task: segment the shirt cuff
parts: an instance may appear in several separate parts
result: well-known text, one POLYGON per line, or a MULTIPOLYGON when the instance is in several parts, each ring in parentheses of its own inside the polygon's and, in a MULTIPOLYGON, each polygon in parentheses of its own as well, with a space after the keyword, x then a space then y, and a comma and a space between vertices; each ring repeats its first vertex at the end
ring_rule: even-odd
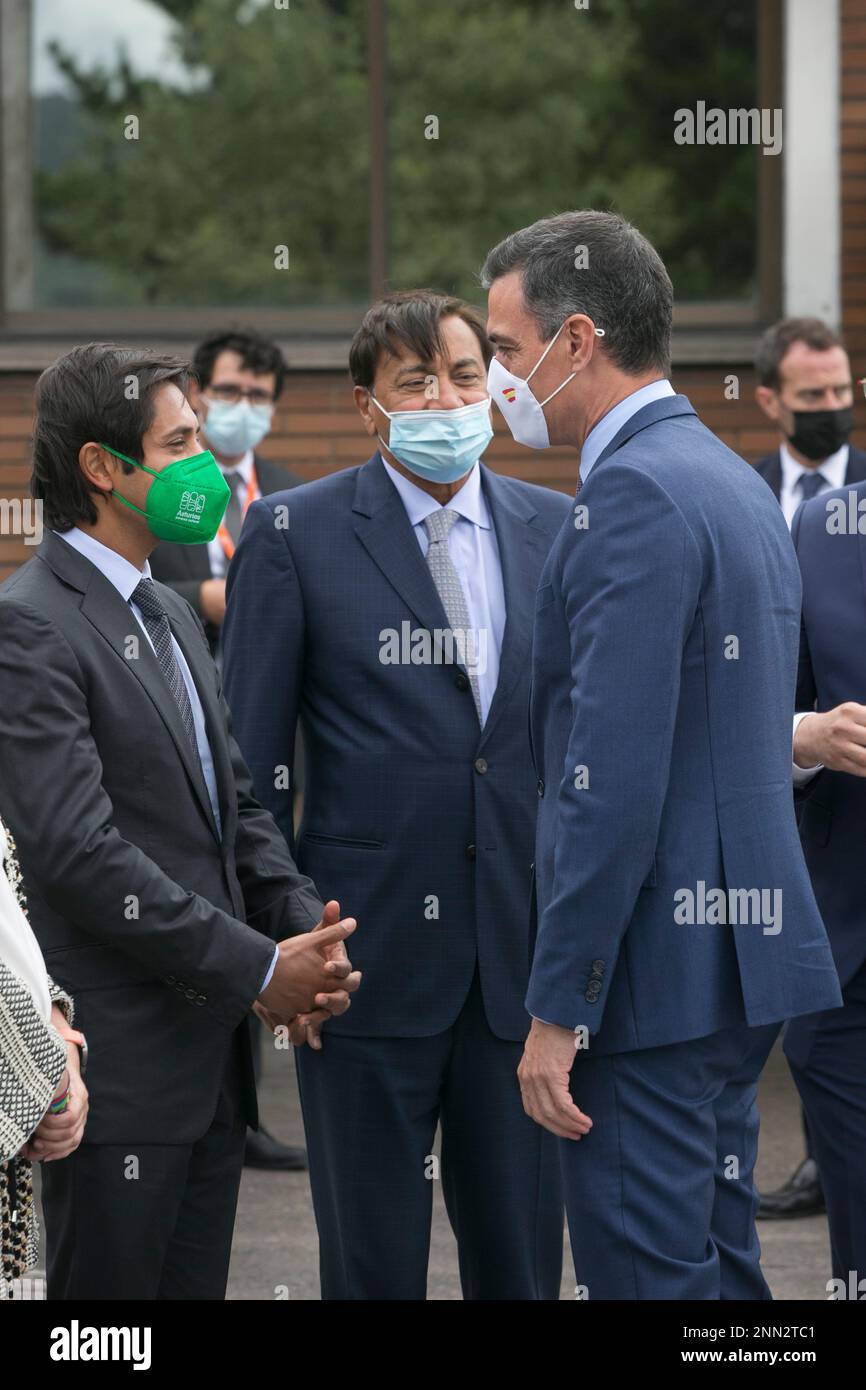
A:
POLYGON ((279 948, 275 945, 273 958, 262 985, 259 993, 262 994, 269 984, 275 971, 279 956, 279 948))
MULTIPOLYGON (((793 784, 795 788, 803 787, 825 766, 820 763, 810 768, 800 768, 792 759, 792 768, 793 784)), ((800 721, 815 711, 806 711, 795 714, 793 718, 792 742, 800 721)))

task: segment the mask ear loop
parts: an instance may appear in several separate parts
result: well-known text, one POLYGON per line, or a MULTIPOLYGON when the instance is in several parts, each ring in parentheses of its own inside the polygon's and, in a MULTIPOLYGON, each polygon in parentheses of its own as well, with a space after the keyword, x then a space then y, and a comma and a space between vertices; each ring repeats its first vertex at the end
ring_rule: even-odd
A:
MULTIPOLYGON (((567 322, 565 319, 548 344, 538 361, 524 381, 528 383, 540 366, 567 322)), ((539 404, 543 408, 566 385, 572 380, 576 373, 572 373, 555 391, 539 404)), ((601 337, 605 336, 605 330, 595 327, 593 330, 595 335, 601 337)))

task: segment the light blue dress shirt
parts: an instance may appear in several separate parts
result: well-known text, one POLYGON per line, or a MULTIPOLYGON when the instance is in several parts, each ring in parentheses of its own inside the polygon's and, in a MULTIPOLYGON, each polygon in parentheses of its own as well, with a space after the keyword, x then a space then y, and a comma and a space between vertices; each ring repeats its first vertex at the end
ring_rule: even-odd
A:
MULTIPOLYGON (((506 608, 501 563, 496 535, 481 485, 480 467, 476 462, 459 490, 447 503, 447 508, 458 512, 459 516, 448 535, 449 552, 460 578, 466 600, 470 626, 483 644, 484 668, 477 671, 482 725, 486 720, 498 680, 500 657, 506 618, 506 608)), ((401 474, 382 457, 384 466, 399 494, 424 557, 429 547, 429 539, 424 521, 427 516, 442 509, 436 499, 401 474)))
POLYGON ((626 422, 639 410, 653 401, 677 394, 668 380, 661 379, 636 390, 618 403, 599 420, 588 435, 581 450, 580 463, 581 482, 585 483, 592 468, 605 449, 626 422))
MULTIPOLYGON (((149 562, 141 572, 121 555, 79 528, 75 527, 66 532, 57 532, 60 538, 90 561, 116 589, 130 608, 152 648, 153 644, 138 606, 130 601, 131 595, 142 578, 151 578, 149 562)), ((203 774, 218 830, 222 830, 213 755, 207 735, 205 717, 200 698, 184 655, 172 633, 171 639, 174 653, 189 696, 194 722, 196 741, 203 774)), ((277 962, 279 951, 275 946, 273 960, 262 986, 262 991, 270 981, 277 962)), ((166 687, 167 699, 174 699, 170 690, 166 687)))

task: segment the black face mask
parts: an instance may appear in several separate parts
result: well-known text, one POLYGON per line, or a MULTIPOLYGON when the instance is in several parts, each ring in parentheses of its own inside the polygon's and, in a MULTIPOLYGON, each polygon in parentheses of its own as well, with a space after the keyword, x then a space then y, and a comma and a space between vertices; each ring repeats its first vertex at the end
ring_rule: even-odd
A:
POLYGON ((833 410, 805 411, 794 411, 794 431, 789 437, 790 444, 799 452, 811 460, 818 461, 825 459, 834 453, 846 443, 853 428, 853 410, 849 407, 833 410))

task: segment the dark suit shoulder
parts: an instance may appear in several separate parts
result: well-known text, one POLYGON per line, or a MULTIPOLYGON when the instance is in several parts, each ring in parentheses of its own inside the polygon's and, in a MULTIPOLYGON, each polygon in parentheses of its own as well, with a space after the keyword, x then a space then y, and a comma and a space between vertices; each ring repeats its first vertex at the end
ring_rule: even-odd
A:
POLYGON ((294 488, 303 484, 303 480, 281 464, 255 454, 254 461, 256 476, 261 494, 264 496, 290 488, 294 488))
POLYGON ((772 474, 774 470, 780 466, 780 454, 778 449, 772 453, 760 459, 753 465, 756 472, 761 476, 765 478, 772 474))
POLYGON ((846 474, 846 483, 851 484, 866 480, 866 452, 852 445, 849 448, 849 456, 846 474))
MULTIPOLYGON (((350 506, 354 496, 356 480, 361 466, 356 466, 329 474, 317 479, 288 486, 291 493, 291 508, 293 512, 298 508, 307 513, 328 509, 347 501, 350 506)), ((271 506, 279 505, 280 492, 267 495, 267 504, 271 506)))
MULTIPOLYGON (((540 514, 555 519, 562 519, 572 508, 574 501, 574 495, 506 475, 494 473, 487 469, 487 479, 496 481, 491 485, 502 489, 504 493, 518 499, 522 499, 534 506, 540 514)), ((577 467, 575 463, 575 488, 577 467)))

